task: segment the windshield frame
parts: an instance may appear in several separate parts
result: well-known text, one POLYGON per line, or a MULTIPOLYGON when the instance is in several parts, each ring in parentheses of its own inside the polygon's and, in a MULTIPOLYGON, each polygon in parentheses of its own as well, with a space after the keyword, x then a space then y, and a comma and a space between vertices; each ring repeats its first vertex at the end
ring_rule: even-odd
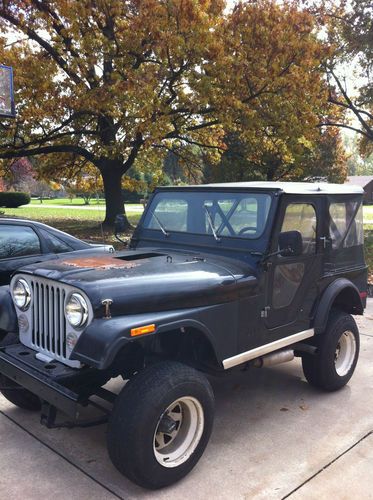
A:
POLYGON ((280 197, 278 191, 273 189, 254 188, 250 187, 251 189, 231 187, 226 188, 220 187, 219 188, 206 186, 200 187, 197 186, 193 187, 161 187, 156 189, 151 196, 137 227, 134 232, 131 245, 136 246, 142 242, 153 245, 153 244, 169 247, 178 246, 183 247, 190 246, 210 248, 221 248, 248 252, 249 245, 254 252, 266 252, 278 203, 280 197), (217 242, 212 234, 197 233, 189 231, 173 231, 166 227, 169 236, 165 238, 160 229, 144 227, 144 222, 150 211, 153 211, 154 207, 153 203, 154 197, 163 192, 170 194, 175 193, 176 197, 181 191, 194 192, 212 192, 222 194, 233 194, 238 193, 246 195, 266 194, 270 196, 269 209, 262 233, 254 238, 249 238, 220 234, 217 242))

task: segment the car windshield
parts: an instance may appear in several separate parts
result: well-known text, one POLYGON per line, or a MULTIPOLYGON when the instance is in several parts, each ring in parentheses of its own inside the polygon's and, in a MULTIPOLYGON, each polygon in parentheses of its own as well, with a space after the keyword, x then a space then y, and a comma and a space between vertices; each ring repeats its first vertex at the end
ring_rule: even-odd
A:
POLYGON ((162 232, 166 237, 169 232, 191 233, 205 235, 210 235, 217 240, 222 237, 254 239, 261 236, 266 225, 271 201, 271 195, 263 193, 222 192, 212 191, 181 191, 161 191, 155 194, 147 210, 143 223, 144 228, 162 232))

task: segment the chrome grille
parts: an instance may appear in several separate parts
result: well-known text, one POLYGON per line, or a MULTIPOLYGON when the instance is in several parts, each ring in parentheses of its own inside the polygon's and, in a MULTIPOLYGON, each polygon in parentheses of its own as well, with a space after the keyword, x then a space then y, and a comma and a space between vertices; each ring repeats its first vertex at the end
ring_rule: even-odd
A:
POLYGON ((81 368, 82 364, 79 360, 70 359, 73 348, 66 343, 70 336, 77 340, 83 332, 82 328, 76 331, 65 319, 65 302, 72 293, 79 293, 85 298, 88 308, 88 317, 86 327, 93 320, 93 310, 89 299, 83 291, 70 285, 42 277, 19 273, 14 276, 11 281, 11 290, 17 279, 22 278, 27 281, 31 289, 31 303, 29 308, 24 311, 16 307, 19 324, 19 334, 21 343, 37 351, 36 357, 41 360, 47 362, 54 359, 74 368, 81 368))
POLYGON ((33 298, 31 308, 31 339, 32 347, 43 353, 55 359, 63 361, 67 360, 66 353, 66 322, 64 312, 64 304, 66 293, 65 289, 56 282, 50 282, 39 280, 33 278, 30 280, 33 298))

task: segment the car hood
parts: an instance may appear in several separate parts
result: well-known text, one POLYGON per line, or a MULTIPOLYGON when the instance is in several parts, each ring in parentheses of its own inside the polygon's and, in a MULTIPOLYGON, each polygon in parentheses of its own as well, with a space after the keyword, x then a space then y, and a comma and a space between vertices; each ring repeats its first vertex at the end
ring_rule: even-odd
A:
POLYGON ((202 306, 235 300, 241 288, 236 284, 243 280, 250 289, 256 286, 257 281, 252 269, 240 262, 214 256, 189 253, 170 252, 149 249, 119 252, 111 255, 71 256, 57 260, 49 261, 25 267, 21 271, 68 284, 84 291, 90 299, 96 315, 100 316, 103 312, 102 300, 109 299, 113 301, 111 308, 112 315, 128 314, 202 306))

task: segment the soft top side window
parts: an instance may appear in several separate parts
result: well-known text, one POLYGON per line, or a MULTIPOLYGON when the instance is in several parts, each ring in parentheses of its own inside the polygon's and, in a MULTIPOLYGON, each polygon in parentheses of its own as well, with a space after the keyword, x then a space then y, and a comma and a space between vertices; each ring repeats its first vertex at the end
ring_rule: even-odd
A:
POLYGON ((333 249, 346 248, 363 244, 363 220, 362 205, 360 200, 347 200, 343 202, 331 202, 329 208, 329 232, 333 249))
POLYGON ((312 254, 316 253, 316 229, 317 225, 316 212, 314 206, 308 203, 290 203, 286 208, 283 222, 281 232, 290 231, 299 231, 302 236, 303 242, 303 254, 312 254))

